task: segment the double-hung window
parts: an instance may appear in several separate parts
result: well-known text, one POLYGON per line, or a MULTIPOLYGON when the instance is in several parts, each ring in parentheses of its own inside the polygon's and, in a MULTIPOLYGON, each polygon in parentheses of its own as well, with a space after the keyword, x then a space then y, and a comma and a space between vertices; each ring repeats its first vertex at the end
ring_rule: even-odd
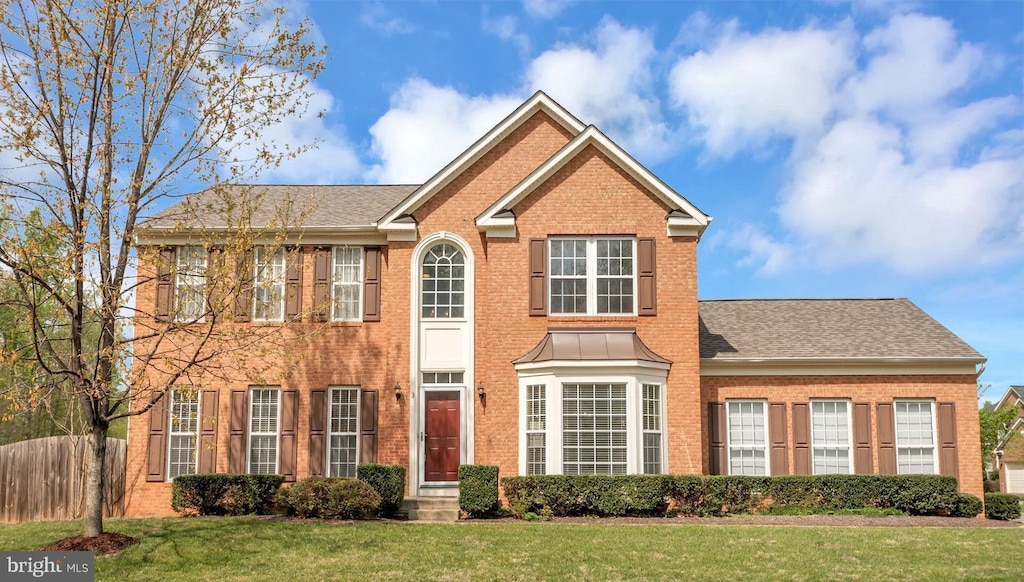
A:
POLYGON ((279 389, 275 387, 261 387, 250 389, 249 455, 248 470, 249 474, 276 474, 278 469, 279 421, 279 389))
POLYGON ((201 322, 206 312, 205 290, 207 263, 207 250, 201 246, 181 246, 176 251, 174 292, 175 302, 175 316, 178 321, 189 322, 201 322))
POLYGON ((332 297, 332 319, 339 321, 359 321, 362 316, 363 249, 359 247, 335 247, 333 254, 332 297))
POLYGON ((526 386, 526 464, 527 474, 546 474, 546 421, 546 384, 531 384, 526 386))
POLYGON ((329 434, 328 468, 330 477, 356 477, 356 472, 358 449, 358 404, 360 391, 360 387, 340 387, 330 389, 329 434))
POLYGON ((935 448, 935 431, 933 403, 929 401, 908 400, 894 402, 895 418, 895 428, 898 474, 937 474, 935 448))
POLYGON ((549 240, 549 272, 550 314, 603 315, 607 314, 626 315, 636 314, 636 289, 635 268, 636 240, 631 238, 588 237, 584 238, 553 238, 549 240))
POLYGON ((642 387, 643 441, 643 474, 655 474, 662 473, 662 430, 661 407, 661 385, 644 383, 642 387))
POLYGON ((563 474, 627 474, 627 383, 562 383, 562 440, 563 474))
POLYGON ((254 282, 253 321, 282 321, 284 312, 285 262, 285 252, 283 248, 272 248, 260 246, 255 249, 256 261, 255 265, 254 282))
POLYGON ((182 475, 196 474, 197 470, 197 451, 199 420, 199 391, 195 389, 175 389, 170 392, 170 428, 168 436, 168 469, 167 474, 169 479, 182 475))
POLYGON ((762 401, 727 401, 727 427, 729 475, 768 475, 767 454, 768 450, 767 427, 767 410, 766 403, 762 401))
POLYGON ((811 436, 813 453, 813 474, 852 474, 850 407, 848 401, 826 400, 812 400, 810 404, 811 412, 811 436))

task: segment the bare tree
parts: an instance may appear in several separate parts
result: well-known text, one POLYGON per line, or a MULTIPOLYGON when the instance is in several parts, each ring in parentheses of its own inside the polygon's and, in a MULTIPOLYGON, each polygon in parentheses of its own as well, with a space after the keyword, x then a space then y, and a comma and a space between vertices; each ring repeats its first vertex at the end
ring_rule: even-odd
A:
MULTIPOLYGON (((230 289, 208 290, 202 312, 187 320, 134 313, 133 292, 146 279, 134 277, 139 260, 132 244, 145 217, 156 213, 194 185, 240 182, 298 152, 291 144, 266 143, 263 130, 287 116, 305 113, 310 81, 322 70, 323 48, 312 36, 306 19, 293 17, 283 6, 244 0, 0 0, 0 222, 0 265, 10 271, 31 321, 31 357, 80 401, 91 443, 84 525, 85 536, 102 534, 103 460, 110 421, 145 412, 173 386, 209 365, 228 347, 218 324, 230 317, 230 289), (49 256, 30 242, 39 227, 61 240, 62 256, 49 256), (61 285, 51 284, 55 264, 72 279, 61 285), (62 313, 59 326, 46 316, 55 304, 62 313), (33 211, 41 216, 37 224, 27 218, 33 211)), ((239 233, 227 243, 241 248, 255 240, 247 212, 259 202, 246 201, 246 189, 212 187, 229 229, 239 233)))

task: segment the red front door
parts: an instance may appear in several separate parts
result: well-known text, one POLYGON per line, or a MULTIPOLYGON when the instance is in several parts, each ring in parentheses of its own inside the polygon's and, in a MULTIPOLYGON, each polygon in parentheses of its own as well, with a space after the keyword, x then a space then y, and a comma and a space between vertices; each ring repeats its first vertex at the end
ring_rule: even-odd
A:
POLYGON ((460 392, 436 391, 426 391, 425 396, 425 454, 425 481, 430 482, 453 482, 458 480, 457 475, 460 460, 460 392))

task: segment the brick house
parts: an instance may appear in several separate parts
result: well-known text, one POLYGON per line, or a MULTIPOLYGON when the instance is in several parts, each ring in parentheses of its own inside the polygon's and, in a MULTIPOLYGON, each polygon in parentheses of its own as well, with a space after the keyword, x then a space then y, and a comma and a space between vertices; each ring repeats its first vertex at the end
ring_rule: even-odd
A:
POLYGON ((995 467, 999 475, 1000 492, 1024 495, 1024 386, 1010 386, 1002 398, 996 406, 996 410, 1007 408, 1017 407, 1018 411, 1016 420, 1010 425, 1008 434, 995 448, 995 467))
POLYGON ((906 299, 700 301, 697 297, 697 244, 711 219, 596 129, 585 125, 544 94, 538 92, 422 186, 255 186, 263 204, 252 211, 251 224, 270 226, 273 205, 300 201, 311 209, 294 228, 275 230, 281 248, 257 247, 252 257, 214 257, 215 248, 196 244, 192 231, 231 233, 205 191, 151 219, 139 235, 140 267, 137 326, 202 318, 196 293, 217 285, 204 270, 217 260, 234 260, 248 286, 236 298, 233 317, 218 326, 254 332, 272 327, 281 338, 302 337, 291 349, 229 356, 240 363, 238 374, 203 378, 199 387, 173 391, 148 413, 130 419, 127 514, 169 514, 170 478, 192 472, 272 472, 294 481, 313 475, 352 475, 357 462, 395 463, 408 467, 408 496, 455 496, 459 463, 498 464, 502 475, 537 473, 665 473, 684 474, 939 473, 959 476, 961 490, 982 496, 976 380, 981 355, 906 299), (199 219, 181 224, 183 206, 199 210, 199 219), (249 363, 264 366, 258 381, 243 372, 249 363))

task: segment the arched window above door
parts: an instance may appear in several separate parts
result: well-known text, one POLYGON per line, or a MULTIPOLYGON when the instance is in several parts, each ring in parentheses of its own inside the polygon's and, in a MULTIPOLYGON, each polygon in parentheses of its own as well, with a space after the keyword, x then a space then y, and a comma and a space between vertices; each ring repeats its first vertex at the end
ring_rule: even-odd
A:
POLYGON ((426 253, 423 260, 421 275, 421 314, 423 318, 440 319, 465 317, 465 259, 461 250, 452 244, 444 242, 432 246, 426 253))

